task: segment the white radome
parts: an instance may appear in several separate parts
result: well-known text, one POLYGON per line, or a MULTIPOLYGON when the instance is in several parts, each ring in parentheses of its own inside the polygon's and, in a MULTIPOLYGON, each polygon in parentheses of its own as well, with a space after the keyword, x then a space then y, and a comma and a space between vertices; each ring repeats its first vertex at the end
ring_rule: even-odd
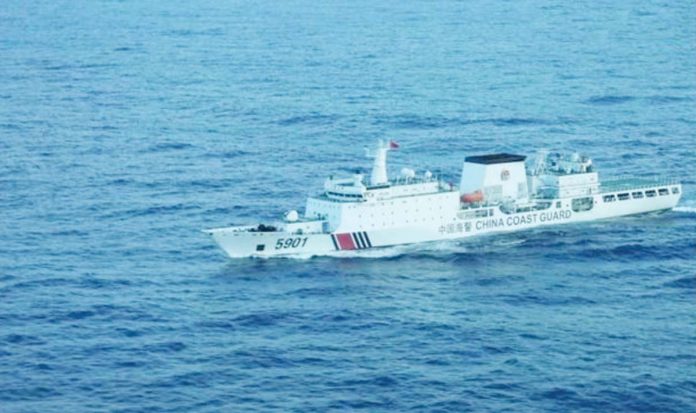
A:
POLYGON ((290 255, 317 255, 414 243, 463 238, 491 233, 510 232, 548 225, 587 221, 673 209, 681 197, 682 185, 674 180, 638 178, 601 179, 590 158, 577 153, 539 152, 533 162, 525 163, 526 157, 504 153, 465 157, 459 188, 441 181, 428 170, 420 176, 411 168, 403 168, 399 179, 389 180, 387 172, 387 152, 399 147, 396 143, 379 141, 376 149, 368 154, 375 160, 369 182, 360 173, 346 178, 327 178, 322 192, 308 198, 302 216, 295 210, 288 211, 281 222, 219 228, 205 230, 230 257, 290 255))
POLYGON ((290 222, 295 222, 299 220, 299 213, 295 210, 291 210, 285 213, 285 221, 290 222))

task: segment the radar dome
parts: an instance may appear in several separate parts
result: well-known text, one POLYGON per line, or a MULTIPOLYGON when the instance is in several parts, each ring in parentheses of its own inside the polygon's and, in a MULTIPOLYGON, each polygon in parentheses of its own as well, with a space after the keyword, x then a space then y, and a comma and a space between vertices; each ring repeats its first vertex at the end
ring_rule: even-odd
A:
POLYGON ((294 222, 298 220, 299 219, 299 215, 297 211, 295 210, 291 210, 285 213, 285 220, 288 222, 294 222))
POLYGON ((401 176, 404 178, 410 179, 415 177, 415 172, 413 169, 407 168, 403 168, 401 171, 401 176))

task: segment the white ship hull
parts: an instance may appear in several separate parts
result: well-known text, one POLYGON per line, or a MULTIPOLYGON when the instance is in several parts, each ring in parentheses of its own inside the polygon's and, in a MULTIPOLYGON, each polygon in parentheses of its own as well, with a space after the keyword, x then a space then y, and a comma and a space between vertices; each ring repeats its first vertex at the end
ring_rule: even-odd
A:
POLYGON ((263 257, 285 255, 326 255, 338 252, 444 240, 452 240, 487 234, 519 231, 543 226, 591 221, 672 209, 677 205, 681 195, 681 184, 657 184, 651 187, 629 188, 612 192, 604 191, 585 198, 592 199, 591 210, 579 211, 572 206, 573 198, 543 200, 550 207, 525 212, 505 213, 500 205, 487 207, 462 208, 440 220, 427 223, 380 229, 357 228, 353 231, 339 231, 331 233, 294 233, 279 231, 260 232, 249 231, 249 227, 235 227, 206 230, 226 253, 233 258, 256 256, 263 257))

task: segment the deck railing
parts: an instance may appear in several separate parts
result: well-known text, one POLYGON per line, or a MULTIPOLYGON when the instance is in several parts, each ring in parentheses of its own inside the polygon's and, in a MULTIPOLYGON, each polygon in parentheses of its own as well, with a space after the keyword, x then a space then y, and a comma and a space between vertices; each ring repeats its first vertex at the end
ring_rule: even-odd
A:
POLYGON ((674 178, 664 177, 653 177, 617 176, 607 178, 603 178, 600 184, 600 193, 615 192, 625 190, 639 190, 661 186, 668 186, 677 185, 681 182, 674 178))
MULTIPOLYGON (((638 177, 625 175, 623 176, 614 176, 606 178, 603 177, 597 184, 599 190, 597 193, 601 194, 626 190, 639 190, 661 186, 668 186, 680 184, 675 178, 660 177, 638 177)), ((556 186, 543 186, 538 189, 536 199, 546 199, 544 196, 554 198, 559 197, 559 188, 556 186)), ((585 183, 576 185, 564 185, 562 189, 567 190, 581 190, 590 187, 591 185, 585 183)), ((586 195, 593 195, 589 193, 586 195)))

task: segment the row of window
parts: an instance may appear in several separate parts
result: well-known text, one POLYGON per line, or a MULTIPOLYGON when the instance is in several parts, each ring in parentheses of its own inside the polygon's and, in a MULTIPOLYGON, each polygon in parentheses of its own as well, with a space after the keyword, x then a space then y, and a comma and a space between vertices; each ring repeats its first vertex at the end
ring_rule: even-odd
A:
POLYGON ((460 219, 466 219, 483 218, 494 215, 494 209, 479 209, 477 210, 461 212, 457 214, 460 219))
POLYGON ((358 194, 350 194, 331 192, 327 191, 327 194, 332 196, 346 198, 351 198, 355 199, 357 198, 362 199, 363 197, 362 195, 358 194))
MULTIPOLYGON (((641 199, 645 197, 655 197, 659 194, 660 196, 664 196, 669 195, 669 188, 660 188, 657 190, 637 191, 629 193, 620 193, 616 195, 612 194, 603 196, 603 202, 613 202, 617 200, 617 197, 619 201, 628 200, 631 198, 636 199, 641 199)), ((672 187, 672 194, 679 194, 679 187, 672 187)))

